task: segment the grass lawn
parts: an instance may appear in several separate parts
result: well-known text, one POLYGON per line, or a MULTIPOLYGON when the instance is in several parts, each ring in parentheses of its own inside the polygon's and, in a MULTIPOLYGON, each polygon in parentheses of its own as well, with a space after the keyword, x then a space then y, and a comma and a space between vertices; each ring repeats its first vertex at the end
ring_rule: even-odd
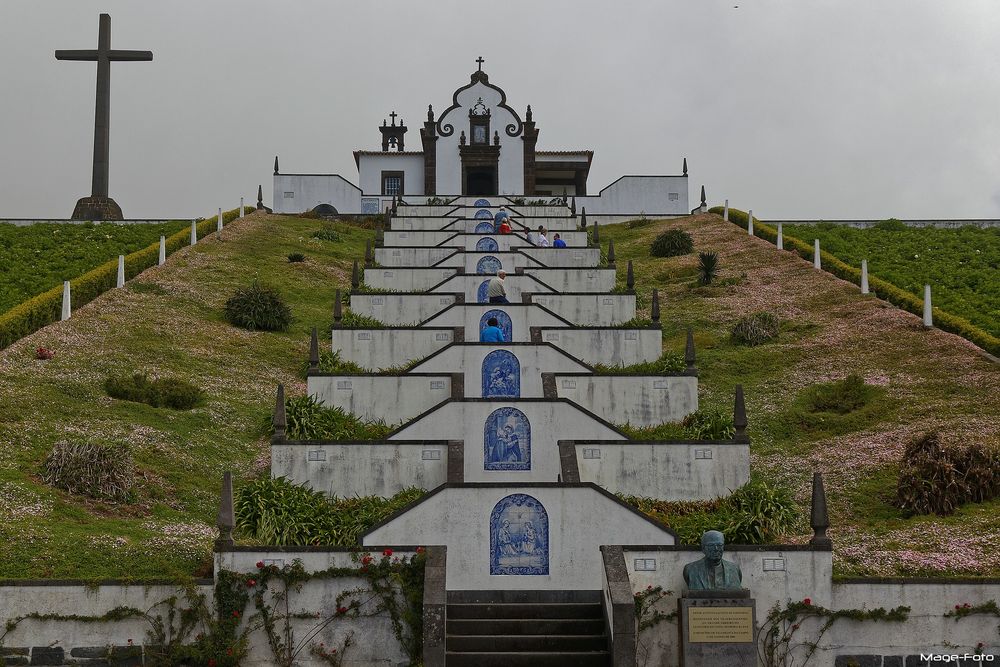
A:
MULTIPOLYGON (((51 325, 0 352, 0 544, 0 577, 158 577, 208 572, 222 471, 233 470, 238 482, 264 474, 270 466, 266 432, 276 384, 283 381, 292 395, 305 391, 300 374, 312 326, 329 327, 335 289, 349 286, 351 260, 361 257, 372 232, 337 223, 342 241, 312 239, 323 221, 255 214, 172 256, 164 266, 149 270, 121 290, 112 290, 74 313, 72 320, 51 325), (42 462, 54 443, 75 440, 124 441, 130 443, 141 477, 138 502, 127 506, 88 501, 45 486, 38 478, 42 462), (181 376, 206 390, 208 402, 186 413, 108 399, 101 386, 106 375, 136 371, 181 376), (297 320, 287 333, 252 333, 233 328, 222 319, 222 306, 231 292, 257 278, 282 290, 297 320), (33 359, 37 346, 51 347, 57 355, 50 362, 33 359), (287 253, 304 252, 306 262, 288 263, 287 253)), ((812 470, 826 473, 837 574, 1000 574, 1000 503, 966 506, 953 516, 905 518, 890 504, 900 452, 912 436, 935 428, 951 441, 980 441, 1000 447, 1000 370, 960 337, 921 327, 919 319, 875 299, 862 297, 856 288, 714 216, 703 215, 633 227, 618 225, 601 227, 602 243, 614 238, 621 282, 629 259, 634 261, 641 316, 649 317, 649 290, 660 289, 665 347, 681 353, 687 326, 695 328, 702 407, 731 410, 734 385, 742 382, 746 393, 753 467, 767 477, 791 484, 806 508, 812 470), (878 389, 872 406, 843 418, 803 419, 802 399, 810 385, 843 378, 857 372, 878 389), (658 260, 647 252, 654 235, 672 226, 688 230, 698 250, 717 250, 722 265, 718 286, 697 287, 694 277, 697 254, 658 260), (784 322, 777 340, 755 347, 737 346, 728 331, 738 317, 760 310, 773 310, 784 322)), ((808 540, 806 532, 789 537, 794 543, 808 540)))

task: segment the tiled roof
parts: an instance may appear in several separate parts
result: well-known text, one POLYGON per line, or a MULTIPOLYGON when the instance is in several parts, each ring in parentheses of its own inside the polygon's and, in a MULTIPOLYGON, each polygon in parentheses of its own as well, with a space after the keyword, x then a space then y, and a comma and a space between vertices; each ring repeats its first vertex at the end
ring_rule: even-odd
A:
POLYGON ((394 151, 396 150, 389 151, 357 150, 353 152, 355 156, 364 155, 377 155, 381 156, 404 155, 423 155, 423 151, 394 151))
POLYGON ((594 152, 591 150, 578 150, 574 151, 570 150, 552 151, 546 151, 538 150, 535 155, 593 155, 594 152))

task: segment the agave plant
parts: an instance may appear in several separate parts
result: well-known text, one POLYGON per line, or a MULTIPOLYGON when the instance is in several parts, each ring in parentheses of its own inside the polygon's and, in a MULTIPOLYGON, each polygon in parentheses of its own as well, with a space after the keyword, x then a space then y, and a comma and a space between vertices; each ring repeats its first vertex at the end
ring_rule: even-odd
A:
POLYGON ((706 285, 711 284, 717 275, 718 267, 718 253, 711 251, 699 252, 698 277, 699 284, 706 285))

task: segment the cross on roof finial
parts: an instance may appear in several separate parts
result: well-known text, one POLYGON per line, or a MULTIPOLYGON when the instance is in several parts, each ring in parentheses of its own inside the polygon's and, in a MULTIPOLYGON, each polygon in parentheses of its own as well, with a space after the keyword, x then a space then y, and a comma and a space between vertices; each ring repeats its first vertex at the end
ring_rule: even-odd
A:
POLYGON ((482 64, 484 63, 484 59, 481 56, 477 58, 476 62, 478 63, 479 67, 477 71, 482 71, 482 64))
POLYGON ((396 112, 394 111, 389 114, 392 120, 392 125, 395 126, 395 120, 397 116, 396 112))

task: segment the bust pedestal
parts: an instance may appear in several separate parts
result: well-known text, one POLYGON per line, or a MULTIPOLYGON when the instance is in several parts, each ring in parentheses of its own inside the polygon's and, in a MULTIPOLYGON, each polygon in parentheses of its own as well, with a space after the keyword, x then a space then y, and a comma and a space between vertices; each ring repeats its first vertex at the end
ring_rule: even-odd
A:
POLYGON ((73 220, 100 221, 123 220, 123 214, 121 209, 117 203, 109 197, 96 197, 92 196, 79 199, 75 207, 71 219, 73 220))
POLYGON ((681 667, 757 667, 755 602, 747 589, 728 590, 700 590, 686 591, 678 601, 681 667))

